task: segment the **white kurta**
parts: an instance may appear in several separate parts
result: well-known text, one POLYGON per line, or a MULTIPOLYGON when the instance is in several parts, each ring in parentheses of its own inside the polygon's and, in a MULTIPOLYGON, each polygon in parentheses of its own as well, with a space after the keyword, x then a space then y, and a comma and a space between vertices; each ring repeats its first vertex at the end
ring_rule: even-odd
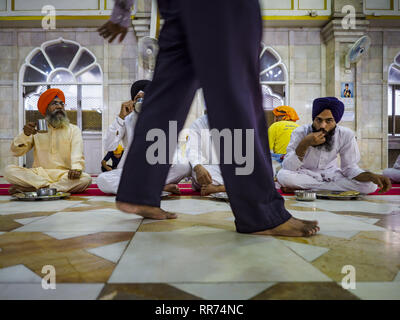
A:
POLYGON ((358 166, 360 155, 354 133, 349 129, 341 126, 337 126, 333 138, 333 147, 329 152, 324 148, 308 147, 302 162, 296 154, 296 149, 299 144, 312 130, 311 125, 303 125, 292 132, 291 139, 287 149, 287 153, 282 164, 282 168, 277 174, 277 180, 281 186, 298 189, 336 190, 338 191, 355 190, 364 193, 369 193, 374 192, 378 186, 370 182, 360 182, 352 179, 365 171, 358 166), (338 165, 338 156, 340 156, 340 169, 338 165))
POLYGON ((193 186, 197 191, 202 186, 198 183, 194 167, 200 163, 210 174, 212 178, 212 184, 215 185, 225 185, 224 184, 216 152, 212 143, 207 114, 204 115, 195 120, 189 129, 189 135, 187 143, 187 150, 186 154, 192 168, 192 178, 193 186))
MULTIPOLYGON (((99 189, 105 193, 116 194, 118 189, 124 163, 128 154, 130 146, 133 140, 135 127, 138 117, 137 113, 133 112, 126 116, 124 120, 118 116, 109 127, 103 141, 106 152, 115 150, 122 141, 124 149, 123 155, 118 165, 117 169, 101 173, 97 178, 97 182, 99 189)), ((190 176, 191 170, 188 160, 184 157, 179 157, 179 162, 171 165, 166 181, 166 184, 176 184, 185 177, 190 176)), ((174 152, 179 154, 179 149, 174 152)), ((177 158, 175 154, 174 159, 177 158)))
POLYGON ((400 183, 400 155, 399 155, 396 160, 396 161, 393 166, 393 168, 388 168, 383 171, 383 175, 389 178, 393 181, 397 183, 400 183))

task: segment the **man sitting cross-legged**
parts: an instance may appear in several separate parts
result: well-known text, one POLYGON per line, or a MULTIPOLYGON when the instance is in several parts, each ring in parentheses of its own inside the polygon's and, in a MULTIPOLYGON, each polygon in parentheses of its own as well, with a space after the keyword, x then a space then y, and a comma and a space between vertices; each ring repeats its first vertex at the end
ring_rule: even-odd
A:
MULTIPOLYGON (((107 151, 115 150, 121 142, 126 149, 116 169, 101 173, 97 179, 98 188, 105 193, 115 194, 117 193, 124 164, 129 151, 130 146, 134 138, 135 127, 141 108, 141 103, 139 99, 144 99, 147 86, 150 84, 150 80, 138 80, 131 86, 131 100, 123 103, 119 114, 114 121, 109 127, 104 138, 104 146, 107 151)), ((190 175, 190 166, 187 160, 179 156, 180 149, 175 150, 174 162, 170 168, 165 185, 163 189, 165 191, 179 194, 178 182, 182 179, 190 175)))
POLYGON ((28 123, 24 126, 23 131, 13 141, 11 145, 11 151, 13 155, 18 157, 23 155, 33 148, 34 160, 32 168, 25 168, 14 165, 10 165, 5 168, 4 178, 13 185, 9 188, 9 193, 34 191, 40 188, 48 187, 55 188, 61 192, 79 193, 85 191, 91 183, 92 180, 89 174, 83 172, 85 164, 83 153, 83 142, 81 132, 77 126, 70 124, 64 108, 65 96, 61 90, 53 88, 46 91, 40 96, 38 103, 38 109, 45 117, 48 123, 48 132, 44 133, 38 133, 35 127, 35 123, 28 123))
POLYGON ((287 149, 287 154, 284 159, 281 170, 277 173, 277 179, 284 192, 291 192, 297 189, 306 189, 340 191, 348 191, 352 190, 366 194, 374 192, 378 186, 384 193, 391 188, 390 180, 386 177, 362 170, 357 164, 361 158, 354 133, 350 129, 337 125, 344 113, 344 104, 335 97, 316 98, 313 103, 312 115, 313 123, 309 125, 303 125, 292 132, 291 139, 287 149), (337 155, 340 155, 340 169, 337 164, 337 155))

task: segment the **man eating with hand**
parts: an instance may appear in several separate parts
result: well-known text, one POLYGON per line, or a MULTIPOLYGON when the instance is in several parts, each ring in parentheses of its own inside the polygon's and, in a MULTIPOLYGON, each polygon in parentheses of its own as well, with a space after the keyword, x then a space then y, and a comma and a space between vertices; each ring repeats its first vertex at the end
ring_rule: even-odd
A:
POLYGON ((282 168, 276 176, 283 192, 305 189, 339 191, 357 191, 364 194, 372 193, 379 187, 383 193, 391 188, 390 180, 386 177, 363 170, 358 165, 360 155, 354 132, 348 128, 337 125, 344 113, 344 104, 335 97, 316 98, 313 102, 312 115, 313 123, 299 127, 292 132, 291 139, 287 149, 287 153, 282 164, 282 168), (340 169, 337 160, 338 154, 340 158, 340 169))

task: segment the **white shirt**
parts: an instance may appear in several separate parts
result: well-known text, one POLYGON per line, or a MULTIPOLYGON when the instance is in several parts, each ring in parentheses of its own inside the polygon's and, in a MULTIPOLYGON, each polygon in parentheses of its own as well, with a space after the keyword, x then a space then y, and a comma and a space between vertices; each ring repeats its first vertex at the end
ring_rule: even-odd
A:
POLYGON ((393 166, 394 169, 400 169, 400 155, 399 155, 396 160, 396 161, 393 166))
POLYGON ((293 171, 300 171, 310 175, 320 181, 327 181, 334 180, 337 175, 342 175, 350 179, 355 177, 364 172, 358 165, 360 159, 360 155, 355 136, 352 130, 340 126, 336 126, 335 133, 333 137, 333 146, 330 152, 323 148, 308 147, 302 162, 296 154, 296 149, 302 139, 312 132, 312 125, 303 125, 293 131, 290 142, 287 148, 287 153, 282 164, 282 168, 293 171), (340 155, 340 169, 339 169, 337 156, 340 155))
POLYGON ((124 163, 128 153, 129 149, 134 137, 134 131, 136 123, 138 118, 138 114, 133 111, 123 119, 118 116, 109 127, 107 131, 103 140, 104 146, 107 152, 115 150, 118 146, 121 140, 124 148, 124 152, 122 157, 119 163, 117 168, 119 169, 123 168, 124 163))
POLYGON ((189 135, 188 137, 186 155, 193 169, 197 164, 219 164, 216 152, 214 146, 211 147, 211 137, 207 115, 203 115, 197 119, 193 122, 189 129, 189 135))
MULTIPOLYGON (((122 157, 117 167, 118 169, 122 169, 131 145, 134 138, 134 132, 136 124, 138 118, 138 114, 133 111, 123 119, 118 116, 109 127, 103 140, 104 146, 106 151, 114 151, 118 146, 121 140, 124 148, 124 152, 122 157)), ((172 164, 181 163, 187 163, 187 160, 182 156, 180 150, 178 145, 173 156, 173 160, 172 164)))

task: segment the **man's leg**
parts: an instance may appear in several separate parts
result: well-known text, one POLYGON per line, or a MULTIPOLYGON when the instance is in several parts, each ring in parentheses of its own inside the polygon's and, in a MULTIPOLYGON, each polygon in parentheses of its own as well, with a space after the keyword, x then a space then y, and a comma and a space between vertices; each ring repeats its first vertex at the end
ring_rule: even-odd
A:
POLYGON ((99 175, 96 180, 97 184, 99 188, 102 192, 112 194, 116 194, 117 192, 121 176, 122 170, 123 169, 114 169, 116 170, 107 171, 99 175))
MULTIPOLYGON (((238 166, 234 164, 225 164, 221 156, 221 170, 235 218, 236 227, 238 232, 250 233, 273 228, 278 226, 289 220, 291 216, 284 206, 284 200, 276 190, 274 185, 267 133, 267 126, 262 106, 262 98, 259 80, 259 58, 262 29, 260 10, 258 0, 235 1, 227 0, 181 0, 186 31, 191 55, 200 84, 203 90, 207 107, 210 129, 216 128, 220 131, 225 128, 234 129, 254 129, 254 154, 248 155, 254 158, 254 169, 251 175, 236 175, 235 170, 238 166)), ((237 141, 236 145, 245 145, 237 141)))
MULTIPOLYGON (((277 174, 277 179, 282 188, 287 188, 293 190, 309 190, 313 189, 318 190, 323 190, 323 188, 327 187, 328 183, 323 181, 319 181, 315 179, 309 175, 285 169, 281 169, 277 174)), ((324 189, 327 190, 329 189, 324 189)))
POLYGON ((80 179, 68 179, 68 170, 48 169, 46 171, 51 178, 53 182, 49 187, 58 189, 56 190, 62 192, 77 193, 81 193, 85 191, 90 185, 92 181, 92 179, 89 174, 82 172, 80 179))
MULTIPOLYGON (((117 205, 121 210, 138 214, 149 218, 164 219, 171 216, 160 210, 160 194, 166 182, 170 164, 151 164, 146 158, 146 151, 155 141, 146 141, 146 136, 150 130, 157 129, 166 134, 167 158, 168 163, 168 156, 172 156, 177 146, 171 146, 168 138, 169 132, 169 121, 176 121, 178 132, 181 130, 198 86, 187 49, 187 39, 182 27, 182 23, 180 18, 178 1, 173 0, 169 1, 158 1, 161 14, 165 20, 159 39, 160 48, 152 81, 146 93, 142 110, 136 124, 134 138, 125 162, 117 195, 117 205), (147 181, 141 185, 136 181, 147 181)), ((177 145, 177 137, 172 138, 177 145)))
POLYGON ((49 186, 51 181, 44 169, 40 168, 25 168, 14 165, 8 165, 4 171, 4 177, 9 183, 13 185, 17 188, 19 186, 23 188, 34 188, 35 190, 40 188, 49 186))
POLYGON ((345 177, 339 177, 334 181, 330 182, 330 186, 329 184, 330 189, 325 189, 327 190, 348 191, 357 191, 361 193, 366 194, 372 193, 376 191, 378 187, 377 185, 371 182, 361 182, 353 179, 349 179, 345 177))
POLYGON ((386 168, 388 169, 383 170, 383 175, 387 177, 392 180, 392 181, 396 183, 400 183, 400 169, 390 168, 386 168))
POLYGON ((211 127, 220 130, 224 128, 255 129, 255 140, 254 171, 252 176, 235 176, 235 165, 223 165, 221 169, 225 180, 229 185, 228 192, 236 219, 236 225, 239 232, 300 236, 315 234, 317 228, 315 222, 308 224, 294 220, 284 207, 283 199, 276 190, 273 183, 267 133, 267 127, 262 107, 262 99, 259 81, 259 55, 261 35, 261 20, 258 0, 235 1, 227 0, 158 0, 160 11, 165 21, 159 40, 160 49, 153 79, 146 96, 135 130, 135 137, 126 160, 117 196, 117 205, 122 211, 136 213, 146 217, 161 219, 172 217, 159 209, 160 201, 159 195, 168 172, 168 165, 151 166, 144 155, 152 143, 146 142, 146 134, 155 127, 168 132, 168 119, 178 120, 178 130, 181 130, 197 86, 191 63, 195 64, 196 76, 204 90, 211 127), (150 181, 142 188, 136 187, 132 181, 150 181), (190 48, 190 56, 187 51, 187 41, 190 48), (184 27, 181 22, 184 17, 184 27))

